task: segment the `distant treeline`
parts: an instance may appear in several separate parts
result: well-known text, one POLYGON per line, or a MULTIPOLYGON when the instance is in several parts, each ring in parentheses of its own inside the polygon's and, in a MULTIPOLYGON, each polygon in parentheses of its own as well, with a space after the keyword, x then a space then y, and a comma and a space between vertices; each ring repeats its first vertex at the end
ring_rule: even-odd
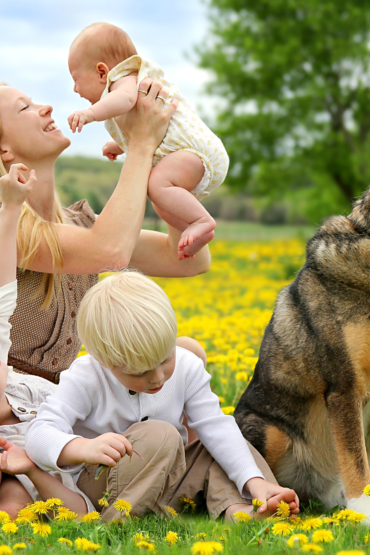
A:
MULTIPOLYGON (((118 181, 122 164, 118 162, 111 162, 98 159, 79 156, 71 157, 63 156, 58 159, 56 166, 56 182, 60 197, 63 205, 68 206, 81 199, 87 199, 90 205, 96 213, 100 213, 111 195, 118 181)), ((219 219, 258 222, 269 224, 306 223, 305 219, 295 211, 287 204, 269 203, 267 198, 255 200, 243 193, 231 193, 226 184, 215 191, 203 203, 212 216, 219 219)), ((146 217, 152 218, 156 216, 148 198, 146 213, 146 217)))

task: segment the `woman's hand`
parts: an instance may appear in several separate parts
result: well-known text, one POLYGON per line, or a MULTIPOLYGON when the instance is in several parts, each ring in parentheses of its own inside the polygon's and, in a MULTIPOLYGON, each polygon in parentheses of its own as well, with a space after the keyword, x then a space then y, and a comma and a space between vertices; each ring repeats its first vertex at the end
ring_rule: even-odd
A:
POLYGON ((22 474, 29 475, 37 468, 36 466, 27 455, 24 449, 10 442, 5 437, 0 437, 0 448, 4 449, 3 453, 0 454, 0 466, 1 472, 12 475, 22 474))
POLYGON ((178 103, 177 99, 172 101, 168 108, 164 109, 164 102, 160 97, 167 98, 168 92, 161 84, 148 78, 144 80, 140 83, 137 102, 134 108, 122 117, 120 121, 123 131, 130 144, 130 148, 137 145, 142 149, 146 144, 154 152, 157 147, 162 141, 166 133, 171 118, 177 109, 178 103), (146 94, 140 91, 148 92, 146 94))

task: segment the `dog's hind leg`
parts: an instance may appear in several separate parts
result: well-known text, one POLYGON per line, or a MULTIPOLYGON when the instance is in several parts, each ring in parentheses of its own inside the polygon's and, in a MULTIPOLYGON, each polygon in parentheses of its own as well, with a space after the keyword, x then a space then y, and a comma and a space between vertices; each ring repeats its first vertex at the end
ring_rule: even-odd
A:
POLYGON ((330 424, 332 429, 340 474, 344 485, 347 499, 347 507, 365 514, 370 523, 370 499, 362 493, 364 488, 370 481, 370 473, 368 465, 364 434, 362 412, 362 405, 359 394, 347 383, 346 391, 331 389, 326 396, 326 403, 328 411, 330 424))

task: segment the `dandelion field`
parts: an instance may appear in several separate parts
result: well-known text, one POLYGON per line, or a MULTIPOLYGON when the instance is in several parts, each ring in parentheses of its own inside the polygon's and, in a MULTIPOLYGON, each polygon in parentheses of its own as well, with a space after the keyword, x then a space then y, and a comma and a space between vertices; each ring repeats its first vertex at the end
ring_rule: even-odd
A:
MULTIPOLYGON (((104 555, 132 554, 141 555, 147 551, 160 554, 206 555, 216 553, 243 555, 249 553, 270 554, 300 552, 318 552, 330 555, 343 551, 357 555, 369 552, 370 528, 360 523, 364 517, 355 512, 334 510, 325 514, 319 505, 312 503, 297 517, 288 517, 282 507, 280 516, 263 521, 240 522, 235 525, 226 524, 221 520, 212 522, 206 514, 192 513, 190 504, 184 507, 189 510, 179 516, 168 514, 165 519, 155 516, 122 519, 122 515, 117 510, 117 521, 110 524, 101 523, 98 514, 92 513, 81 522, 55 505, 52 510, 58 515, 55 521, 42 520, 42 510, 33 510, 11 524, 0 511, 0 555, 14 553, 47 554, 97 553, 104 555)), ((225 413, 232 414, 239 398, 251 378, 264 330, 270 318, 277 293, 292 280, 303 263, 305 242, 295 238, 258 241, 217 240, 212 243, 212 269, 208 274, 188 279, 156 279, 169 296, 178 317, 178 334, 194 337, 205 347, 208 357, 208 369, 212 376, 211 385, 220 400, 220 404, 225 413)))

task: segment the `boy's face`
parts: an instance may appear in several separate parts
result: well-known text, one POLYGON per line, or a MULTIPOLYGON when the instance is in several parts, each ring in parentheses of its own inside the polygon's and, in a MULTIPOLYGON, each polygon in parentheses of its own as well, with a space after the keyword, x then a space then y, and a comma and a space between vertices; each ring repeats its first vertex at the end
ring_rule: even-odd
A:
POLYGON ((116 367, 110 370, 116 378, 123 386, 132 391, 139 393, 155 394, 161 390, 165 382, 170 379, 175 369, 176 357, 176 349, 174 348, 166 359, 159 365, 155 368, 139 375, 128 374, 124 372, 124 369, 116 367))
POLYGON ((99 74, 94 67, 87 64, 83 59, 82 53, 76 50, 72 49, 70 53, 68 62, 70 73, 74 82, 74 92, 78 93, 83 98, 87 99, 92 105, 99 101, 106 85, 100 81, 99 74))

